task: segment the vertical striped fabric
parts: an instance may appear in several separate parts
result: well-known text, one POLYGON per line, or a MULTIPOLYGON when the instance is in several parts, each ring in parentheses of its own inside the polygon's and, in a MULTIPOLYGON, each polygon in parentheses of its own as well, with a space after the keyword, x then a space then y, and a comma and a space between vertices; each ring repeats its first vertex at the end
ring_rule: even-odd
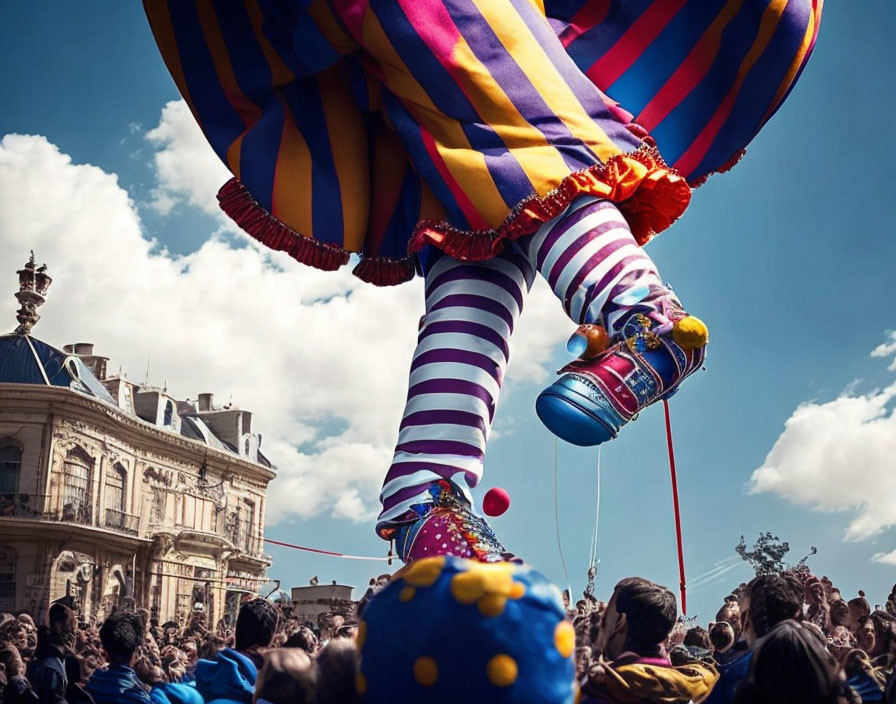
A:
POLYGON ((414 276, 414 253, 431 244, 462 260, 485 260, 503 249, 505 242, 530 234, 583 193, 617 202, 640 244, 675 220, 688 205, 688 184, 727 167, 781 104, 814 48, 822 0, 544 0, 286 0, 143 0, 165 63, 213 148, 235 176, 220 193, 222 208, 244 229, 264 243, 320 268, 333 269, 347 262, 350 251, 363 255, 356 274, 377 284, 395 284, 414 276))

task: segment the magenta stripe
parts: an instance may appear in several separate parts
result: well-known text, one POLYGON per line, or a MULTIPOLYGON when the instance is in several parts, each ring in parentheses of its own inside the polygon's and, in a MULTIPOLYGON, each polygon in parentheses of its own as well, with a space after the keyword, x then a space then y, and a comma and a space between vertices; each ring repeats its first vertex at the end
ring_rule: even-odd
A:
POLYGON ((439 440, 420 440, 401 444, 396 447, 396 452, 405 452, 415 454, 442 455, 450 454, 468 457, 473 457, 481 460, 484 456, 484 451, 480 448, 463 442, 439 440))
POLYGON ((488 390, 476 383, 464 380, 448 379, 435 379, 421 382, 411 387, 408 394, 408 400, 420 395, 431 394, 460 394, 474 397, 481 400, 489 410, 489 420, 493 418, 495 407, 495 402, 488 390))
POLYGON ((610 222, 598 226, 584 234, 568 245, 552 267, 547 278, 553 289, 566 266, 583 248, 596 239, 613 231, 620 231, 624 234, 619 238, 609 238, 614 246, 608 245, 598 251, 605 252, 604 258, 620 247, 635 242, 626 223, 610 222))
POLYGON ((400 429, 408 427, 415 427, 432 424, 455 425, 480 429, 484 433, 486 432, 485 421, 479 414, 457 410, 447 409, 445 410, 429 410, 412 413, 401 420, 400 429))
POLYGON ((491 313, 501 318, 508 326, 512 333, 514 322, 514 314, 503 305, 497 301, 483 296, 471 294, 454 294, 445 297, 429 308, 429 312, 454 307, 461 307, 470 309, 474 312, 483 311, 491 313))
POLYGON ((431 298, 437 288, 447 283, 459 281, 474 281, 473 291, 481 291, 480 282, 487 282, 497 285, 514 298, 520 310, 523 305, 523 294, 518 284, 513 278, 494 268, 488 268, 472 265, 460 265, 452 268, 436 277, 434 281, 427 286, 425 295, 427 300, 431 298))
POLYGON ((424 339, 434 334, 455 333, 464 334, 480 338, 489 342, 502 352, 506 361, 509 357, 509 347, 506 340, 496 331, 483 324, 465 321, 436 321, 431 323, 427 323, 418 338, 418 343, 424 339))
POLYGON ((486 372, 500 384, 502 375, 500 365, 485 355, 464 350, 437 349, 415 356, 411 366, 411 373, 426 365, 431 364, 457 363, 478 368, 486 372))

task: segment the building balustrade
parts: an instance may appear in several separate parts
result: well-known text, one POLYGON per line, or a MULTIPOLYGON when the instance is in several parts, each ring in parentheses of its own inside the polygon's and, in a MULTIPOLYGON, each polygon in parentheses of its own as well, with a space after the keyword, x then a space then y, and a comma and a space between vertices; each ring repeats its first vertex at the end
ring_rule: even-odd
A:
POLYGON ((133 535, 138 535, 138 516, 125 513, 115 509, 107 508, 105 518, 105 527, 115 530, 133 535))
MULTIPOLYGON (((23 518, 36 520, 78 524, 88 526, 93 526, 93 507, 85 501, 72 498, 63 499, 61 506, 56 505, 51 496, 42 494, 1 494, 0 499, 0 518, 23 518)), ((102 527, 131 535, 138 535, 138 517, 113 509, 106 509, 105 522, 102 527)))

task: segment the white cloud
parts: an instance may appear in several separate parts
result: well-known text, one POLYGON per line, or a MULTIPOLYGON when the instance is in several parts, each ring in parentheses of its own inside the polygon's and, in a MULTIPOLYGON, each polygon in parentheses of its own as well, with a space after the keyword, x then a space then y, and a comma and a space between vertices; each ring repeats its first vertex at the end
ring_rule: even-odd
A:
MULTIPOLYGON (((114 176, 92 165, 77 165, 42 136, 6 135, 0 143, 0 259, 9 263, 8 278, 33 249, 55 278, 36 335, 56 346, 80 340, 95 341, 97 352, 110 357, 111 370, 122 364, 141 382, 151 357, 150 381, 185 399, 209 390, 255 413, 253 428, 264 435, 263 450, 280 469, 267 503, 269 523, 324 514, 365 521, 376 511, 378 490, 392 451, 406 391, 405 386, 422 306, 422 282, 418 280, 395 288, 379 288, 362 283, 345 268, 338 272, 319 272, 253 243, 242 249, 212 235, 198 251, 185 256, 173 255, 146 236, 136 206, 114 176)), ((208 209, 221 175, 190 167, 209 160, 195 153, 195 136, 181 124, 182 109, 169 102, 154 132, 165 158, 157 159, 161 198, 208 209)), ((540 285, 529 299, 513 347, 512 378, 521 383, 544 380, 551 349, 571 327, 547 287, 540 285)), ((12 296, 0 297, 0 318, 14 328, 15 301, 12 296)))
POLYGON ((159 124, 144 135, 156 150, 154 157, 157 181, 157 186, 153 189, 151 205, 155 210, 164 215, 171 213, 176 206, 185 203, 200 209, 207 214, 218 215, 219 211, 216 198, 217 191, 232 176, 210 147, 184 100, 168 102, 163 109, 159 124))
POLYGON ((896 550, 889 553, 877 553, 872 556, 872 561, 876 563, 891 565, 896 566, 896 550))
MULTIPOLYGON (((794 411, 761 467, 752 472, 749 487, 751 493, 774 493, 796 504, 823 511, 849 511, 855 514, 846 531, 845 539, 854 540, 869 538, 896 524, 896 472, 893 467, 896 456, 896 413, 891 405, 896 393, 896 383, 884 389, 862 394, 851 391, 832 401, 803 403, 794 411)), ((877 351, 887 348, 883 345, 875 349, 875 356, 883 356, 877 351)), ((896 561, 896 552, 885 558, 896 561)), ((896 353, 894 346, 889 353, 896 353)))
POLYGON ((896 331, 889 331, 888 341, 877 346, 871 353, 871 357, 884 357, 895 356, 888 368, 891 371, 896 371, 896 331))

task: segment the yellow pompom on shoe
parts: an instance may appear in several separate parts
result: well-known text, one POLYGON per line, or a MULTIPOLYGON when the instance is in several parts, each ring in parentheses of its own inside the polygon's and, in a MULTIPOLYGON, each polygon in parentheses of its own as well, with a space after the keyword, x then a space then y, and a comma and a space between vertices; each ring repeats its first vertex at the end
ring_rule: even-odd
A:
POLYGON ((672 335, 673 339, 677 345, 686 350, 695 349, 705 346, 709 340, 708 328, 704 322, 695 316, 688 316, 675 322, 673 326, 672 335))

